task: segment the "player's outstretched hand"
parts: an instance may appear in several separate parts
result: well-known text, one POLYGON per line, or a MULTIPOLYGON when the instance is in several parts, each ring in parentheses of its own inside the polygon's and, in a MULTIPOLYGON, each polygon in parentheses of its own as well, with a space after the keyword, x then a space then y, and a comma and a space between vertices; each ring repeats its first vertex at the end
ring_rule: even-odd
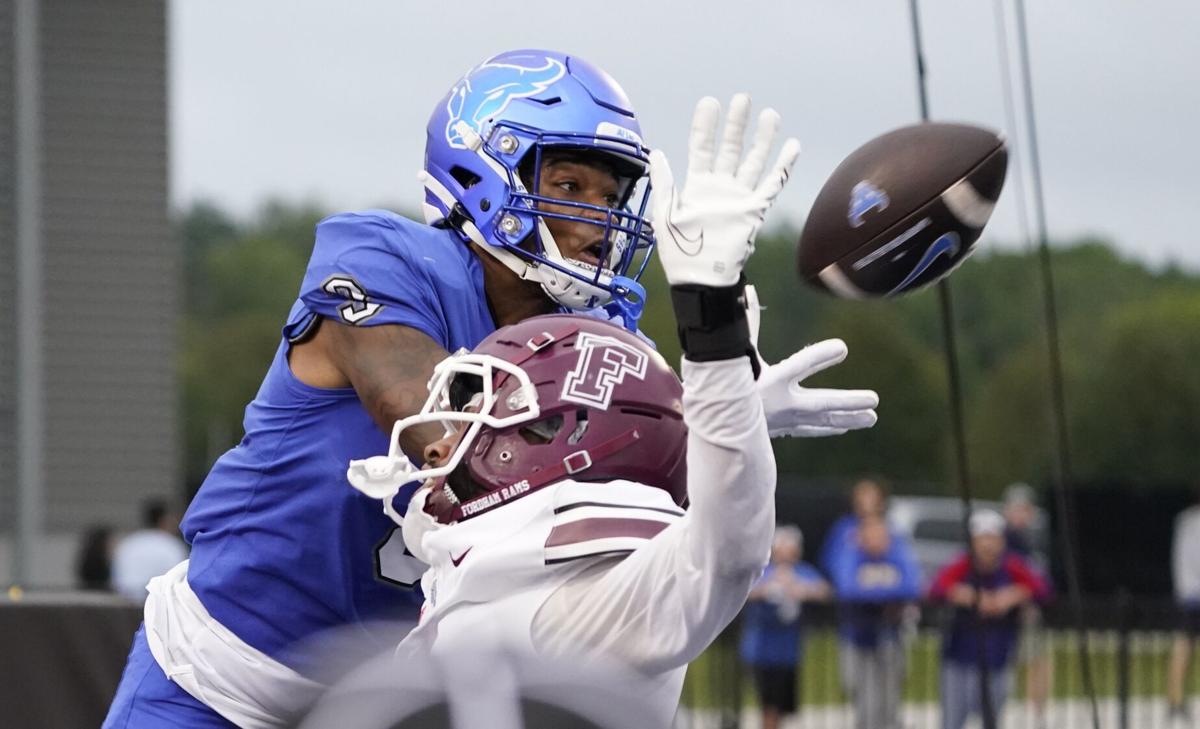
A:
POLYGON ((849 353, 845 342, 839 339, 828 339, 809 346, 773 365, 765 366, 757 382, 757 389, 763 403, 769 432, 772 437, 788 436, 811 437, 839 435, 855 429, 870 428, 878 420, 874 409, 880 403, 877 393, 871 390, 847 390, 803 387, 801 383, 810 376, 843 361, 849 353))
POLYGON ((722 105, 713 97, 702 98, 696 108, 690 130, 687 178, 681 191, 676 189, 674 178, 665 155, 659 149, 650 153, 652 204, 659 256, 670 285, 693 284, 714 287, 728 287, 737 284, 744 265, 754 249, 754 242, 766 213, 785 184, 801 149, 798 139, 787 138, 773 166, 763 174, 782 117, 769 107, 760 113, 751 148, 743 159, 743 139, 750 110, 750 98, 743 93, 732 98, 722 136, 717 140, 722 105))
MULTIPOLYGON (((873 427, 877 420, 875 409, 880 401, 874 390, 809 389, 800 384, 810 376, 843 361, 849 353, 846 344, 841 339, 830 339, 808 346, 779 363, 770 366, 758 356, 761 373, 756 384, 763 406, 771 437, 795 436, 800 437, 817 437, 843 434, 851 430, 873 427)), ((766 309, 760 304, 755 286, 746 285, 743 294, 751 340, 756 352, 762 313, 766 309)))

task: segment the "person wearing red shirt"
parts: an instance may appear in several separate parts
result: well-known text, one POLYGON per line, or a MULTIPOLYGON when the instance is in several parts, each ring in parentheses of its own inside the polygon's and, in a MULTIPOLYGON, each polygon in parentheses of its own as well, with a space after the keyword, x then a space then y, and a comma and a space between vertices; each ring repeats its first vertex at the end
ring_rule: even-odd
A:
POLYGON ((969 525, 972 545, 976 563, 973 571, 970 555, 963 555, 941 569, 930 587, 929 600, 948 604, 954 609, 943 636, 941 682, 943 729, 961 729, 969 714, 981 712, 979 665, 981 658, 987 664, 990 699, 998 720, 1011 683, 1011 667, 1020 625, 1020 608, 1032 602, 1046 602, 1049 597, 1049 585, 1025 559, 1005 548, 1005 519, 996 511, 982 510, 972 514, 969 525))

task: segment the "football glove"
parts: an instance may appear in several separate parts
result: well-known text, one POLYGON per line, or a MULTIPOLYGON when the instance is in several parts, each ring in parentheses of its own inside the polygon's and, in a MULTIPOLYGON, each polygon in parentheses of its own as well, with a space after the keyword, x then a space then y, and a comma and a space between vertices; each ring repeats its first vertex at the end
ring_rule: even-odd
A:
POLYGON ((820 388, 805 388, 800 384, 807 378, 844 360, 848 352, 845 342, 839 339, 829 339, 808 346, 774 365, 764 365, 756 385, 763 404, 770 437, 790 436, 809 437, 839 435, 854 429, 870 428, 878 420, 874 410, 880 400, 873 390, 847 390, 820 388))
POLYGON ((649 154, 653 216, 659 256, 668 282, 673 286, 688 284, 727 288, 737 283, 744 264, 754 250, 754 241, 766 213, 785 184, 801 148, 795 138, 786 140, 772 168, 764 175, 763 170, 780 124, 780 115, 771 108, 761 112, 750 150, 742 160, 743 137, 750 109, 749 96, 742 94, 733 96, 719 146, 716 138, 722 106, 712 96, 701 99, 696 108, 690 130, 687 178, 682 191, 676 190, 673 175, 665 155, 658 149, 649 154))
MULTIPOLYGON (((843 434, 851 430, 873 427, 877 420, 875 409, 879 402, 878 394, 871 390, 848 390, 804 388, 801 381, 844 360, 848 353, 847 345, 841 339, 829 339, 809 346, 771 366, 759 357, 761 372, 756 383, 771 437, 817 437, 843 434)), ((748 284, 743 290, 751 339, 756 351, 762 310, 755 287, 748 284)))

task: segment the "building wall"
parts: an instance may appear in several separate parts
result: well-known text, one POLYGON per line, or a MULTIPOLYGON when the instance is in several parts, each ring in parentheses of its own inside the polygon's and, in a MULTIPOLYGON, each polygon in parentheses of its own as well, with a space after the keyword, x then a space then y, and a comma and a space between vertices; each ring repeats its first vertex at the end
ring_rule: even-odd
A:
MULTIPOLYGON (((122 528, 134 526, 139 501, 146 495, 176 495, 179 489, 175 353, 179 290, 179 248, 168 223, 167 172, 166 3, 157 0, 93 3, 76 0, 53 0, 40 3, 43 276, 40 311, 44 322, 45 492, 46 531, 62 534, 99 521, 122 528)), ((12 385, 11 348, 0 345, 0 417, 0 444, 11 444, 11 407, 5 408, 12 385)), ((0 270, 11 271, 12 223, 8 217, 0 231, 0 270)), ((0 484, 6 508, 14 490, 12 459, 5 458, 0 484)), ((11 100, 11 50, 0 51, 0 70, 6 78, 0 89, 11 100)), ((12 288, 0 275, 0 310, 12 312, 12 288)), ((0 159, 11 156, 11 138, 0 121, 0 159)), ((12 343, 11 316, 0 327, 0 342, 12 343)), ((0 199, 11 187, 11 179, 0 182, 0 199)), ((11 3, 3 2, 0 13, 11 13, 11 3)))
POLYGON ((14 328, 15 324, 13 303, 15 295, 13 278, 15 238, 13 214, 13 135, 13 8, 11 0, 1 0, 0 5, 0 530, 10 529, 12 525, 13 503, 12 485, 15 474, 14 450, 15 432, 14 418, 15 412, 13 371, 15 366, 14 328))

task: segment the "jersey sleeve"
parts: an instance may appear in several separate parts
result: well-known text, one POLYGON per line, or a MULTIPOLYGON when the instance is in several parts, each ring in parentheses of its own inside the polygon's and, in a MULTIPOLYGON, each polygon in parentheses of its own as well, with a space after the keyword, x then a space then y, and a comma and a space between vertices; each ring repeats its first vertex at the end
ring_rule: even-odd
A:
POLYGON ((739 612, 751 588, 766 567, 774 530, 775 465, 760 399, 752 396, 754 383, 749 361, 742 359, 700 363, 683 360, 684 416, 689 428, 687 457, 689 512, 619 562, 597 564, 553 593, 535 616, 533 637, 536 646, 553 654, 574 655, 581 645, 616 658, 651 674, 681 667, 698 656, 739 612))
POLYGON ((823 576, 810 563, 802 562, 795 566, 794 570, 798 580, 807 584, 819 584, 825 581, 823 576))
POLYGON ((966 579, 970 566, 969 558, 961 557, 939 570, 929 588, 928 596, 931 601, 945 601, 953 587, 966 579))
POLYGON ((320 315, 353 326, 397 324, 417 329, 444 346, 448 335, 436 289, 410 234, 382 213, 347 213, 330 217, 318 223, 313 254, 301 286, 300 300, 309 315, 320 315))

